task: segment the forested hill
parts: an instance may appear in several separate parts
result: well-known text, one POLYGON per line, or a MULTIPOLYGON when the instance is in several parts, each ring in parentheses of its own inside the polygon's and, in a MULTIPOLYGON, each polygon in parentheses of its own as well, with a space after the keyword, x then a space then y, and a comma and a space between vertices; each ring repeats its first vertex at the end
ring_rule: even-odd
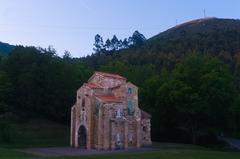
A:
POLYGON ((178 55, 184 54, 189 51, 196 51, 202 53, 219 54, 223 51, 227 51, 230 53, 236 53, 240 51, 240 20, 229 19, 209 18, 203 19, 198 19, 187 22, 176 26, 149 39, 146 43, 146 47, 150 49, 150 50, 154 52, 157 50, 165 52, 172 52, 178 55))
POLYGON ((207 54, 217 56, 224 60, 232 65, 234 60, 240 52, 240 20, 229 19, 211 18, 207 18, 203 19, 199 19, 191 21, 178 25, 163 32, 145 41, 143 45, 132 47, 118 51, 109 52, 91 56, 83 59, 88 63, 95 66, 108 63, 114 59, 127 62, 136 65, 148 64, 151 63, 159 69, 163 67, 172 68, 175 63, 182 57, 186 54, 189 53, 195 52, 203 54, 207 54))
POLYGON ((0 55, 7 54, 13 50, 14 46, 7 43, 0 42, 0 55))

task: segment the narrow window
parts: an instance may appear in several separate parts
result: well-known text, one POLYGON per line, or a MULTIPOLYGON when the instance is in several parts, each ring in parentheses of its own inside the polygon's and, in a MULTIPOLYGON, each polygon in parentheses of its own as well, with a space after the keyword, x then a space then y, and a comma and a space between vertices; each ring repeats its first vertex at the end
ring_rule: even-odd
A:
POLYGON ((117 133, 116 136, 116 142, 118 146, 121 142, 121 138, 119 133, 117 133))
POLYGON ((145 126, 143 126, 143 131, 146 132, 147 131, 147 127, 145 126))
POLYGON ((128 115, 134 115, 134 110, 135 112, 134 107, 132 103, 132 101, 128 101, 128 115))
POLYGON ((133 134, 131 132, 129 135, 129 141, 132 145, 133 139, 133 134))
POLYGON ((121 118, 122 116, 121 109, 118 109, 116 114, 116 118, 121 118))
POLYGON ((100 105, 101 104, 96 104, 95 111, 96 115, 97 114, 99 113, 100 105))
POLYGON ((130 88, 128 88, 128 95, 131 95, 132 93, 132 89, 130 88))
POLYGON ((85 104, 85 99, 83 97, 82 101, 82 105, 84 108, 85 104))

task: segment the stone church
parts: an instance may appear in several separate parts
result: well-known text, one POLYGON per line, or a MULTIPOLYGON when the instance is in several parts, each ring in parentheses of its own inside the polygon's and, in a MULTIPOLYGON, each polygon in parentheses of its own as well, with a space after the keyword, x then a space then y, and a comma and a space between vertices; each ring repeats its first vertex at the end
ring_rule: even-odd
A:
POLYGON ((137 147, 148 146, 152 144, 151 139, 151 124, 150 122, 151 116, 139 108, 138 101, 138 87, 127 81, 127 79, 119 75, 115 74, 100 72, 95 72, 86 83, 77 90, 76 102, 71 109, 71 132, 70 143, 72 147, 91 149, 106 150, 125 149, 133 147, 137 147))

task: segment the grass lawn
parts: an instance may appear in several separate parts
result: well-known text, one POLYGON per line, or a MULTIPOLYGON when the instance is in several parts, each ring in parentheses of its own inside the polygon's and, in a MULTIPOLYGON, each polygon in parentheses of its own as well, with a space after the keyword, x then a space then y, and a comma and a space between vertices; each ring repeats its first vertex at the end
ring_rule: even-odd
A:
POLYGON ((240 152, 229 152, 213 151, 213 150, 198 146, 183 144, 161 143, 154 143, 153 147, 159 148, 159 151, 150 152, 130 153, 123 153, 108 155, 95 155, 89 156, 67 157, 48 157, 36 156, 28 154, 23 153, 16 150, 20 148, 45 147, 53 147, 69 146, 69 128, 63 125, 57 124, 56 123, 42 120, 34 120, 28 123, 16 124, 11 125, 11 143, 0 143, 0 159, 78 159, 96 159, 94 158, 103 159, 240 159, 240 152))
POLYGON ((13 148, 44 147, 49 147, 68 146, 69 144, 69 138, 70 140, 69 134, 70 128, 64 125, 58 124, 57 123, 44 120, 40 120, 39 119, 35 120, 32 120, 29 122, 18 124, 11 124, 10 141, 9 143, 1 143, 1 140, 0 143, 0 147, 7 148, 13 148))
POLYGON ((239 159, 240 157, 240 152, 224 152, 205 150, 193 150, 179 149, 160 150, 155 152, 137 153, 113 154, 115 155, 100 155, 86 156, 66 157, 47 157, 35 156, 22 153, 16 151, 11 149, 1 149, 0 147, 0 158, 3 159, 78 159, 76 158, 83 159, 96 159, 94 158, 103 159, 239 159))
POLYGON ((16 151, 16 150, 4 148, 0 148, 0 159, 26 159, 24 158, 29 159, 33 159, 37 157, 31 155, 16 151))

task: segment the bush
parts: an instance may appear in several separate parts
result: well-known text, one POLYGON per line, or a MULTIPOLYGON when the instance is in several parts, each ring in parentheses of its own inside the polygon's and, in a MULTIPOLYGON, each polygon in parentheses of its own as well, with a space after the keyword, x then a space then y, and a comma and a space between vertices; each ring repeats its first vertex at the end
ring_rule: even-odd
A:
POLYGON ((0 134, 0 141, 8 143, 12 140, 9 139, 11 139, 10 135, 11 129, 10 123, 9 123, 5 121, 0 121, 0 131, 1 129, 0 134))
POLYGON ((11 113, 7 113, 0 115, 0 142, 10 143, 11 141, 11 123, 15 120, 16 116, 15 116, 11 113))

